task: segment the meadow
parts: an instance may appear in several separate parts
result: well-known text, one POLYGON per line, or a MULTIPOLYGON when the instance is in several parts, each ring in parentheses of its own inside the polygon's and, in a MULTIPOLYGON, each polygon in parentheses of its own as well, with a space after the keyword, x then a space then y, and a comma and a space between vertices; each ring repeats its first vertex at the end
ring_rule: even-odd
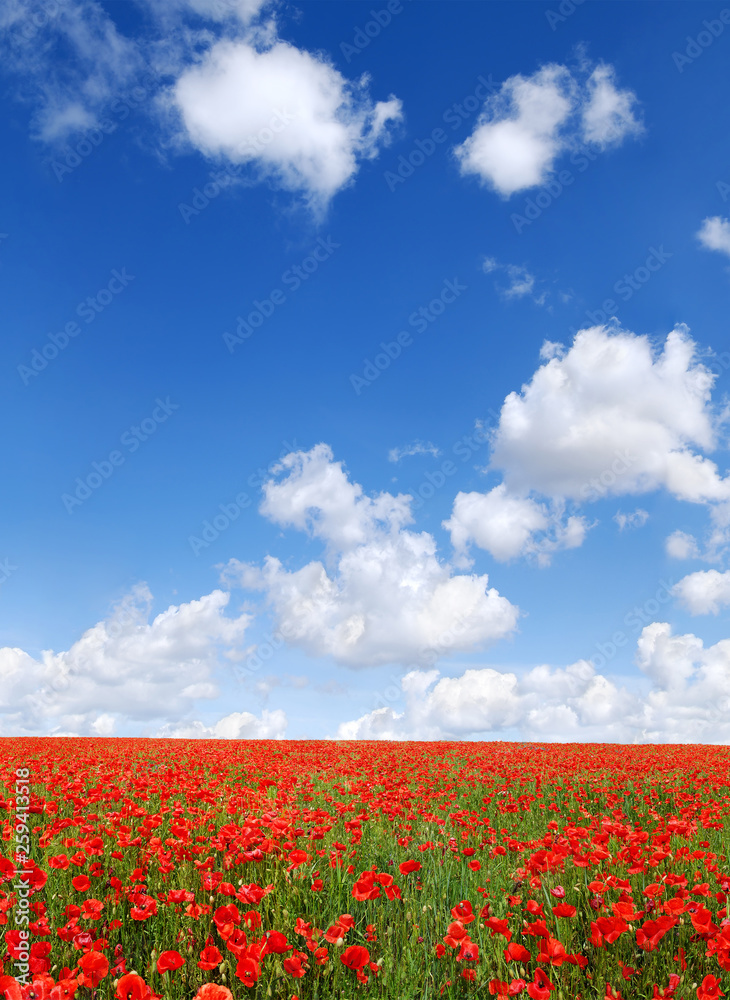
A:
POLYGON ((9 1000, 107 1000, 182 1000, 380 998, 530 997, 534 1000, 674 997, 678 1000, 708 1000, 730 993, 730 870, 727 857, 730 802, 730 748, 725 746, 251 741, 202 741, 56 738, 0 740, 0 810, 3 844, 0 860, 1 994, 9 1000))

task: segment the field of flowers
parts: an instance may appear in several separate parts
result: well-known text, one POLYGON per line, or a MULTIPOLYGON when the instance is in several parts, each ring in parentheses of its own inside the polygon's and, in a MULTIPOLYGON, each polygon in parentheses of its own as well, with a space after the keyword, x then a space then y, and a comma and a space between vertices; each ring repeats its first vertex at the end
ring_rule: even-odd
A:
POLYGON ((0 997, 224 1000, 235 998, 346 998, 529 997, 535 1000, 671 997, 706 1000, 730 993, 730 867, 727 860, 730 805, 730 748, 482 743, 381 743, 63 739, 0 740, 0 816, 4 843, 0 863, 0 919, 4 934, 0 997))

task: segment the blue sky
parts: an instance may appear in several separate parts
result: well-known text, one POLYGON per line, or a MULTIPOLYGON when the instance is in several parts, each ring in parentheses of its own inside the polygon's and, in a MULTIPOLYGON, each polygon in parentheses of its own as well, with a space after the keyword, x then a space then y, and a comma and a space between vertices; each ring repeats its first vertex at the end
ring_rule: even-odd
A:
POLYGON ((42 734, 719 742, 730 740, 727 406, 730 345, 727 334, 730 168, 728 141, 730 10, 704 3, 268 3, 257 0, 11 0, 0 15, 4 95, 0 264, 4 309, 2 390, 7 409, 0 595, 1 735, 42 734))

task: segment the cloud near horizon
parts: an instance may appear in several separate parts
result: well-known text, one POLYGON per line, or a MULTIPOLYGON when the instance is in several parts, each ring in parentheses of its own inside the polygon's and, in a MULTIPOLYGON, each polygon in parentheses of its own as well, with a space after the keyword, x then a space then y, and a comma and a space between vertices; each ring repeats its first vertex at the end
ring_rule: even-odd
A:
POLYGON ((505 734, 522 740, 553 741, 688 743, 724 743, 730 741, 730 639, 706 648, 694 634, 673 635, 670 624, 655 621, 644 628, 637 642, 637 664, 652 686, 646 696, 632 693, 598 671, 585 659, 564 668, 537 666, 520 676, 490 668, 470 669, 455 677, 441 677, 438 670, 406 673, 401 684, 405 706, 400 712, 386 705, 338 726, 336 739, 451 740, 495 738, 505 734))
MULTIPOLYGON (((138 585, 119 603, 107 618, 88 629, 68 650, 56 653, 46 649, 38 659, 18 648, 0 647, 0 676, 3 682, 0 697, 0 732, 4 735, 114 735, 122 725, 135 724, 148 733, 158 722, 174 729, 182 725, 198 702, 215 700, 220 694, 215 674, 218 663, 240 650, 252 616, 246 613, 231 618, 224 614, 231 596, 219 589, 197 600, 169 608, 148 622, 153 597, 145 584, 138 585)), ((240 732, 251 724, 244 719, 238 721, 240 732)), ((270 728, 280 718, 260 720, 270 728)))

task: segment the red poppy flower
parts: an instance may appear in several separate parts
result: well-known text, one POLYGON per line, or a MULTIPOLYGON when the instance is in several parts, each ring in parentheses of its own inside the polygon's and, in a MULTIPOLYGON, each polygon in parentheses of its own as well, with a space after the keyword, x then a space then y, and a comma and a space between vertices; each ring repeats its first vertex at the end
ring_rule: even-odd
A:
POLYGON ((203 970, 211 970, 217 967, 221 962, 223 957, 218 948, 213 945, 207 945, 201 952, 199 961, 197 963, 197 967, 203 970))
POLYGON ((49 1000, 51 990, 55 984, 53 978, 49 976, 44 975, 36 978, 30 983, 21 987, 21 992, 22 1000, 49 1000))
POLYGON ((109 963, 106 957, 98 951, 92 950, 81 957, 78 961, 78 965, 82 971, 79 980, 80 985, 87 986, 95 988, 98 984, 109 972, 109 963))
POLYGON ((151 990, 142 977, 134 973, 131 973, 121 976, 117 983, 115 994, 117 1000, 148 1000, 151 990))
POLYGON ((661 939, 678 921, 677 918, 666 915, 660 917, 655 920, 646 921, 636 932, 636 941, 638 946, 647 951, 654 950, 661 939))
POLYGON ((453 917, 464 925, 467 925, 476 919, 475 915, 473 914, 471 902, 463 900, 451 909, 451 913, 453 917))
POLYGON ((212 983, 205 983, 198 991, 193 1000, 233 1000, 231 991, 224 985, 212 983))
POLYGON ((283 966, 285 971, 294 978, 302 978, 305 974, 306 970, 305 957, 303 953, 297 953, 283 960, 283 966))
POLYGON ((13 976, 8 975, 4 975, 0 977, 0 995, 7 1000, 22 1000, 20 985, 13 976))
POLYGON ((706 975, 697 989, 697 994, 698 1000, 715 1000, 716 997, 725 996, 724 992, 720 989, 721 981, 720 979, 710 974, 706 975))
POLYGON ((512 933, 508 926, 508 920, 490 917, 485 920, 485 927, 488 927, 491 931, 493 937, 499 934, 505 937, 509 942, 511 938, 512 933))
POLYGON ((549 936, 547 939, 541 939, 539 953, 537 957, 537 961, 543 963, 548 963, 557 967, 561 966, 566 959, 567 955, 565 948, 560 941, 549 936))
POLYGON ((257 982, 261 975, 261 968, 259 962, 251 958, 243 956, 239 961, 236 968, 236 975, 242 982, 245 986, 253 986, 257 982))
POLYGON ((345 949, 340 956, 341 962, 347 967, 354 970, 358 970, 367 965, 370 959, 370 955, 368 949, 360 945, 353 945, 345 949))
POLYGON ((479 952, 478 945, 470 940, 466 940, 461 945, 460 951, 457 955, 457 960, 460 961, 479 961, 479 952))
POLYGON ((542 969, 537 969, 535 973, 534 981, 526 986, 528 995, 534 1000, 549 1000, 550 993, 555 987, 542 969))
POLYGON ((284 954, 294 948, 289 944, 286 937, 283 933, 276 931, 269 931, 266 936, 265 953, 284 954))
POLYGON ((74 888, 75 889, 80 892, 84 892, 89 889, 91 883, 89 878, 85 875, 79 875, 70 880, 74 888))
MULTIPOLYGON (((50 1000, 72 1000, 79 985, 79 981, 69 975, 62 975, 50 992, 50 1000)), ((68 973, 71 970, 63 970, 68 973)))
POLYGON ((174 950, 168 950, 162 952, 159 956, 156 964, 158 973, 162 974, 168 971, 173 971, 183 966, 185 961, 178 951, 174 950))
POLYGON ((531 957, 531 954, 527 948, 516 942, 510 942, 504 952, 505 961, 517 961, 523 963, 530 961, 531 957))
POLYGON ((408 860, 399 864, 399 870, 401 874, 409 874, 409 873, 421 870, 422 866, 420 862, 413 860, 408 860))

